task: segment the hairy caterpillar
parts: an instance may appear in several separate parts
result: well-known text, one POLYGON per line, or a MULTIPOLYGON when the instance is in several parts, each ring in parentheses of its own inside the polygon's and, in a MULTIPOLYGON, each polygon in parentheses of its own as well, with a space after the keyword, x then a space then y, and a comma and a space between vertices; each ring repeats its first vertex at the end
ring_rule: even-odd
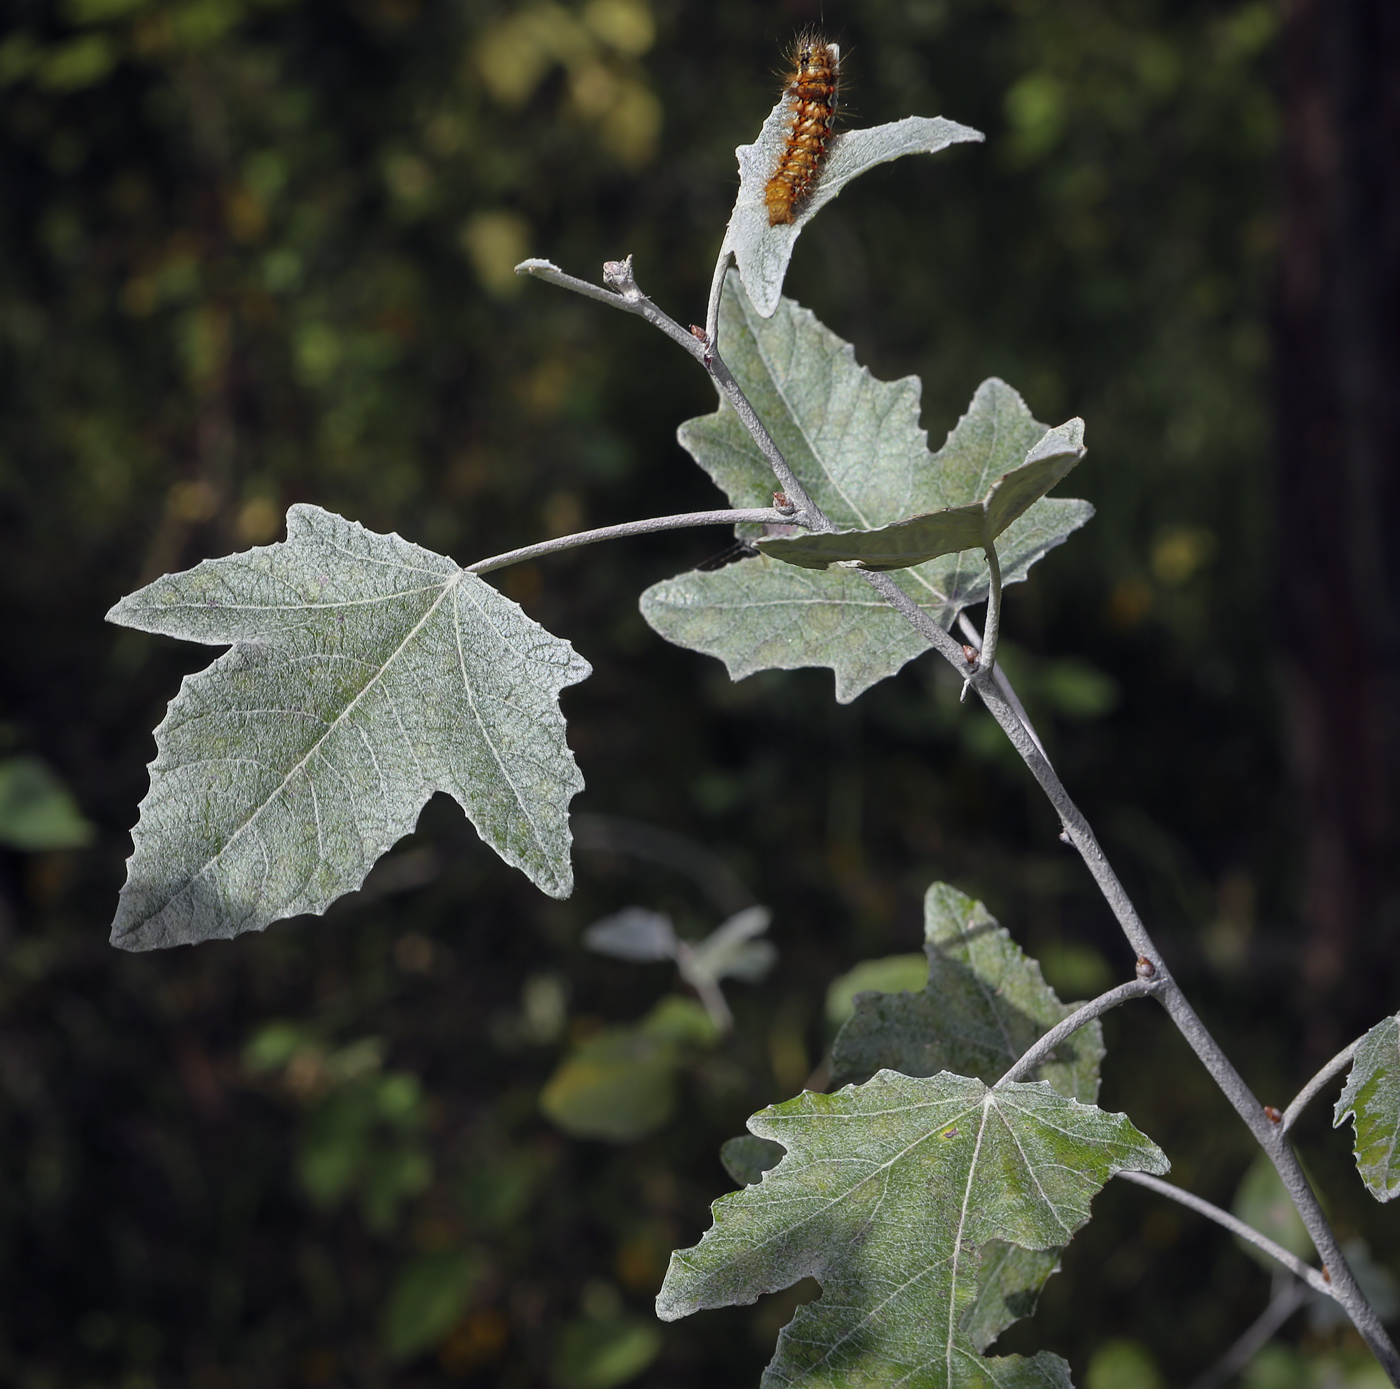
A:
POLYGON ((764 190, 770 226, 793 222, 795 210, 810 191, 820 169, 837 110, 840 56, 840 47, 811 32, 799 35, 792 52, 793 71, 784 89, 794 115, 778 163, 764 190))

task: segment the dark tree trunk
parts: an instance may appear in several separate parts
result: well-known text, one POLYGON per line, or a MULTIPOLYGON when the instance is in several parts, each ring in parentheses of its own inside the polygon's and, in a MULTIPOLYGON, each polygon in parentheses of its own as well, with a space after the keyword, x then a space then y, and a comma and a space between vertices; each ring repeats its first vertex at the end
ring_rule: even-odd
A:
POLYGON ((1281 650, 1287 687, 1294 774, 1306 843, 1305 971, 1311 1051, 1328 1049, 1397 1007, 1397 944, 1400 940, 1400 4, 1395 0, 1287 0, 1283 60, 1286 182, 1275 340, 1281 650))

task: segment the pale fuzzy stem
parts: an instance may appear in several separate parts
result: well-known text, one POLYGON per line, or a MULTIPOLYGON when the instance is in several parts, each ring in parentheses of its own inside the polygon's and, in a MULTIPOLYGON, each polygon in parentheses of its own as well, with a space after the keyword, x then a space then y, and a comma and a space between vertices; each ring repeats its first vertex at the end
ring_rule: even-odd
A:
POLYGON ((717 260, 710 289, 706 320, 706 341, 711 352, 718 352, 718 323, 723 290, 728 269, 733 257, 727 233, 717 260))
POLYGON ((985 553, 990 573, 990 584, 981 665, 990 670, 994 670, 1000 623, 1002 592, 1002 578, 995 543, 988 542, 985 553))
POLYGON ((1159 986, 1156 980, 1148 978, 1131 980, 1108 991, 1071 1013, 1039 1038, 991 1088, 997 1088, 1019 1080, 1031 1072, 1054 1052, 1055 1048, 1069 1036, 1100 1015, 1132 999, 1151 993, 1159 986))
POLYGON ((1285 1110, 1280 1125, 1285 1133, 1293 1126, 1309 1103, 1350 1063, 1361 1040, 1357 1038, 1334 1057, 1311 1078, 1285 1110))
POLYGON ((584 531, 523 547, 478 561, 465 567, 468 573, 482 574, 537 557, 610 540, 683 528, 742 523, 793 523, 792 517, 771 509, 727 509, 650 518, 584 531))
POLYGON ((1191 1193, 1149 1174, 1124 1170, 1114 1174, 1119 1178, 1147 1188, 1171 1199, 1216 1222, 1231 1232, 1265 1252, 1319 1293, 1338 1300, 1337 1291, 1324 1275, 1266 1236, 1225 1210, 1191 1193))

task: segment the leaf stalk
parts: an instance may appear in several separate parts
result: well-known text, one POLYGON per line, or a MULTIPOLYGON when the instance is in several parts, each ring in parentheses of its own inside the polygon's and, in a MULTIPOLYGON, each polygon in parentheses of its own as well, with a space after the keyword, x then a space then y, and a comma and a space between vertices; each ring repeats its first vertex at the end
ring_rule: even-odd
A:
POLYGON ((1022 1079, 1033 1071, 1043 1061, 1050 1058, 1058 1045, 1089 1022, 1114 1008, 1135 998, 1151 994, 1161 987, 1161 981, 1155 977, 1133 979, 1107 991, 1074 1011, 1040 1037, 994 1084, 994 1089, 1022 1079))
POLYGON ((1358 1037, 1324 1065, 1305 1085, 1284 1112, 1279 1126, 1285 1134, 1291 1129, 1307 1106, 1351 1061, 1362 1039, 1358 1037))
POLYGON ((1322 1272, 1306 1263, 1284 1247, 1223 1209, 1186 1190, 1146 1173, 1124 1170, 1115 1174, 1119 1178, 1147 1188, 1167 1197, 1208 1218, 1268 1254, 1318 1293, 1339 1301, 1338 1291, 1322 1272))
POLYGON ((579 532, 530 545, 477 561, 465 567, 467 572, 479 575, 535 558, 604 541, 684 528, 745 523, 777 523, 794 524, 794 518, 770 508, 721 509, 648 518, 579 532))

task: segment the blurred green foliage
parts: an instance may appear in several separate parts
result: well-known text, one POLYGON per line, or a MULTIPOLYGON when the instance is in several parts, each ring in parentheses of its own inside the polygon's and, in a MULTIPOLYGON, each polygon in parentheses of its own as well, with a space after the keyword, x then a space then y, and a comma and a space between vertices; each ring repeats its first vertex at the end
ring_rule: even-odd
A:
POLYGON ((645 1018, 630 1027, 609 1027, 573 1046, 541 1092, 540 1105, 544 1114, 564 1132, 579 1137, 625 1143, 654 1131, 671 1117, 676 1104, 678 1074, 697 1049, 713 1045, 719 1034, 704 1008, 692 999, 676 996, 663 998, 645 1018))
MULTIPOLYGON (((430 804, 417 834, 327 918, 196 951, 123 958, 105 944, 154 724, 198 653, 102 626, 107 606, 154 574, 276 537, 286 504, 305 499, 467 560, 555 532, 716 501, 673 441, 676 422, 711 407, 701 376, 636 323, 510 274, 531 253, 583 275, 631 250, 643 285, 669 311, 698 318, 735 181, 732 152, 772 105, 778 52, 821 7, 657 0, 11 0, 0 45, 0 504, 3 755, 42 758, 97 829, 91 845, 0 855, 0 1380, 28 1389, 368 1385, 752 1384, 799 1293, 660 1329, 648 1317, 669 1249, 693 1242, 726 1178, 716 1152, 750 1112, 798 1089, 822 1054, 829 981, 863 961, 917 950, 921 887, 937 876, 981 897, 1027 948, 1090 980, 1132 964, 1023 774, 928 661, 839 710, 827 676, 803 671, 729 685, 716 665, 660 644, 636 615, 636 593, 728 543, 723 533, 649 539, 502 572, 503 588, 596 665, 565 705, 588 787, 577 807, 666 828, 719 855, 773 911, 780 969, 734 995, 735 1032, 675 1071, 675 1117, 625 1147, 563 1137, 539 1111, 538 1094, 574 1046, 648 1012, 673 985, 674 969, 598 959, 579 944, 586 924, 632 901, 663 911, 693 940, 720 920, 680 873, 616 850, 580 850, 576 899, 547 903, 483 852, 454 810, 430 804)), ((1304 1076, 1296 1035, 1295 831, 1282 781, 1268 639, 1267 290, 1276 255, 1274 6, 1259 0, 868 0, 824 17, 849 50, 855 122, 940 113, 988 131, 987 146, 873 174, 819 217, 800 243, 787 284, 883 378, 918 372, 935 446, 981 378, 1003 375, 1043 419, 1084 415, 1093 449, 1077 475, 1100 515, 1008 599, 1007 625, 1041 735, 1199 1003, 1260 1092, 1280 1102, 1304 1076)), ((1012 1350, 1049 1345, 1085 1373, 1109 1330, 1143 1347, 1168 1383, 1189 1380, 1259 1312, 1269 1281, 1229 1240, 1138 1192, 1109 1187, 1012 1350)), ((1164 1144, 1184 1184, 1228 1205, 1252 1154, 1173 1034, 1144 1008, 1109 1024, 1104 1098, 1164 1144)), ((1341 1225, 1391 1263, 1400 1228, 1358 1188, 1345 1145, 1313 1115, 1297 1131, 1341 1225)), ((1354 1364, 1345 1334, 1298 1321, 1256 1380, 1317 1385, 1354 1364)))

